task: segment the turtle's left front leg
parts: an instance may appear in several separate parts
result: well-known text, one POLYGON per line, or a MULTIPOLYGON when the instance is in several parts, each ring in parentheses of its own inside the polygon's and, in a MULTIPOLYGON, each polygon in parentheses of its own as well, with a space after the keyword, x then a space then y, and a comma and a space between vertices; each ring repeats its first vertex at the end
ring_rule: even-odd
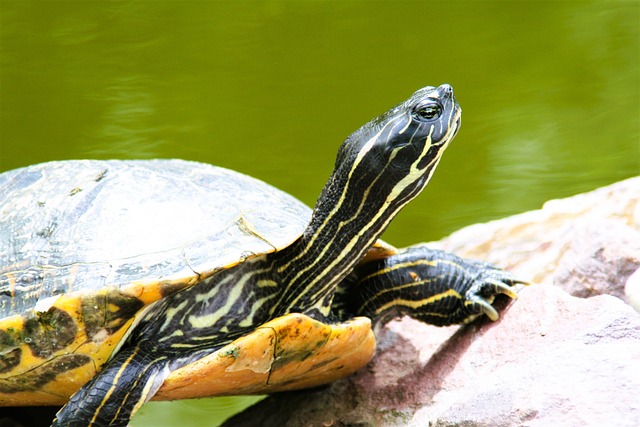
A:
POLYGON ((416 245, 403 250, 399 253, 380 260, 371 261, 359 267, 347 282, 343 284, 336 294, 335 306, 351 315, 362 315, 383 322, 400 315, 408 315, 424 322, 440 326, 470 322, 484 313, 492 320, 497 320, 499 316, 492 304, 496 295, 503 294, 515 299, 517 295, 513 286, 527 283, 516 278, 510 273, 487 263, 464 259, 443 251, 430 249, 424 245, 416 245))

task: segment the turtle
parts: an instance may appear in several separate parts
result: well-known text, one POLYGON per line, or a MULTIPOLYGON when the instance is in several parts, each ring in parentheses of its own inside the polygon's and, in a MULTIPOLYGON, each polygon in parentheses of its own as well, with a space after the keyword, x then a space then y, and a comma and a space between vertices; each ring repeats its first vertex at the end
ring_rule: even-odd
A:
POLYGON ((425 87, 351 134, 340 146, 334 168, 312 211, 293 197, 257 179, 220 167, 183 160, 72 160, 49 162, 0 174, 0 406, 63 405, 53 421, 53 426, 124 426, 148 399, 168 400, 227 394, 257 394, 311 387, 350 375, 372 359, 376 345, 371 321, 381 324, 400 314, 438 325, 466 323, 484 314, 493 320, 499 318, 492 301, 500 293, 516 299, 515 285, 524 282, 496 267, 418 245, 400 250, 378 239, 396 214, 423 190, 460 126, 461 110, 449 84, 425 87))

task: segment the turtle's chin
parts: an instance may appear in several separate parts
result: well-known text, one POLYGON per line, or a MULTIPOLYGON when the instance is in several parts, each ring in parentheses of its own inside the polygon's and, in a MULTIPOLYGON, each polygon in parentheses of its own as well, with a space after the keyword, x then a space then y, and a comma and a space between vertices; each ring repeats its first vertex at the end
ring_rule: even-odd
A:
POLYGON ((452 132, 451 139, 453 139, 457 134, 460 128, 461 124, 461 109, 457 108, 454 119, 452 122, 451 129, 452 127, 452 132))

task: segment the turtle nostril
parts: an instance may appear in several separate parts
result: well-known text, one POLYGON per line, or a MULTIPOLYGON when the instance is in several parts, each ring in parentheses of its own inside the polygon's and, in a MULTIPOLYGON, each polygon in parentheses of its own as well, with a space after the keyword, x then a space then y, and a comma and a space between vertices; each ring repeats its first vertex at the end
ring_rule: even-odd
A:
POLYGON ((451 85, 447 84, 442 84, 440 87, 440 88, 444 95, 445 94, 451 94, 453 93, 453 89, 451 85))

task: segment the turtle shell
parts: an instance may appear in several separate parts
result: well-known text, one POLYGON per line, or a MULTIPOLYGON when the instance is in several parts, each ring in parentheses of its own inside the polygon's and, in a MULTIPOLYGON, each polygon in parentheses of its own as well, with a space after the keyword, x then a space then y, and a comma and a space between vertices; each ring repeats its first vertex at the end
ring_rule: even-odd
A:
POLYGON ((222 269, 228 268, 249 258, 282 249, 301 235, 310 218, 311 210, 293 197, 263 182, 236 172, 200 163, 177 160, 152 160, 148 161, 64 161, 41 164, 0 174, 0 349, 0 405, 41 405, 62 403, 101 368, 126 335, 136 315, 148 305, 172 293, 193 285, 222 269))

